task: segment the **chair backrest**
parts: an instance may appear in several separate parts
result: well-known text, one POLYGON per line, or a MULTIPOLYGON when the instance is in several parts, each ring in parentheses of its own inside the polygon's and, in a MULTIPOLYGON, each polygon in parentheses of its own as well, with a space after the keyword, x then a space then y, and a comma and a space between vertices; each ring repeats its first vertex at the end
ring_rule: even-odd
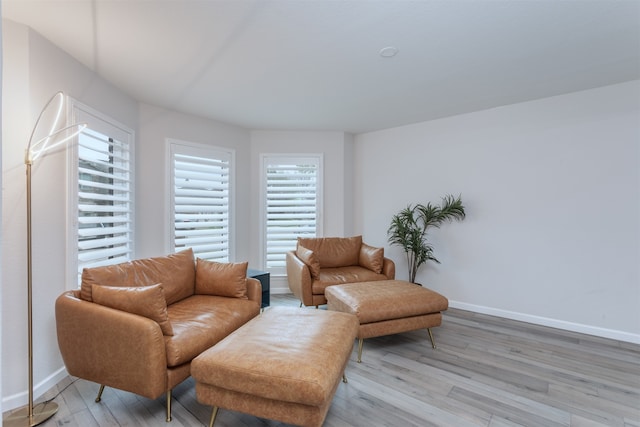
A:
POLYGON ((362 236, 356 236, 352 237, 331 237, 309 238, 298 238, 298 245, 313 251, 321 267, 342 267, 354 265, 359 265, 359 259, 360 249, 362 245, 362 236))

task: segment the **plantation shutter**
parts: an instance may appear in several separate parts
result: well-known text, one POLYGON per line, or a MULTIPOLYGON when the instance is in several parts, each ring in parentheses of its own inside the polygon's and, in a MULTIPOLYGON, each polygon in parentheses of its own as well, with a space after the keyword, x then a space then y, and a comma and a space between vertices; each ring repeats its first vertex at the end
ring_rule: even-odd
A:
POLYGON ((115 139, 88 127, 78 137, 78 238, 77 246, 78 254, 78 275, 86 267, 95 267, 127 261, 131 258, 133 241, 132 219, 133 215, 133 202, 130 155, 130 148, 128 142, 115 139))
POLYGON ((265 201, 265 236, 264 261, 266 269, 274 273, 284 273, 286 252, 295 249, 298 237, 315 237, 318 231, 319 215, 319 191, 320 157, 296 158, 286 158, 264 157, 264 168, 266 176, 265 201))
POLYGON ((198 258, 228 263, 230 256, 230 231, 229 227, 230 205, 230 167, 231 153, 214 150, 194 150, 184 146, 172 145, 173 180, 173 202, 174 246, 176 251, 191 247, 198 258))

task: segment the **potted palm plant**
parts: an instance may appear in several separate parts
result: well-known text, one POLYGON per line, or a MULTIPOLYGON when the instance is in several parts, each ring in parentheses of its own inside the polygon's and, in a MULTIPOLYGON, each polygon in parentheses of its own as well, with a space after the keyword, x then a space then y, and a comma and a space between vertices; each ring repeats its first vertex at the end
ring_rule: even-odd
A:
POLYGON ((414 283, 418 268, 428 261, 440 262, 433 254, 434 247, 427 241, 427 233, 431 227, 439 228, 442 223, 456 220, 460 221, 465 218, 465 209, 461 201, 461 196, 455 197, 447 194, 442 200, 441 206, 428 203, 426 205, 418 204, 414 206, 409 205, 393 217, 387 232, 389 244, 401 246, 405 252, 408 265, 409 281, 414 283))

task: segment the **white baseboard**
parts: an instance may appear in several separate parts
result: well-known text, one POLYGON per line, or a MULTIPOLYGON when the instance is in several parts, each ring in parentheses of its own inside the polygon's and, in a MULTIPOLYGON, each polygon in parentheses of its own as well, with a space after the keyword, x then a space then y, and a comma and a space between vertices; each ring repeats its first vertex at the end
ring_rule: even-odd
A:
POLYGON ((476 305, 450 300, 449 303, 450 307, 474 312, 482 314, 486 314, 529 323, 544 326, 585 334, 637 344, 640 344, 640 334, 636 334, 570 322, 554 319, 520 313, 511 311, 476 305))
MULTIPOLYGON (((34 386, 33 394, 34 398, 34 402, 39 403, 42 395, 56 385, 63 379, 68 376, 68 374, 64 366, 34 386)), ((2 411, 9 411, 24 406, 28 405, 28 390, 25 389, 25 391, 2 398, 2 411)))
POLYGON ((291 292, 288 286, 287 277, 285 276, 273 276, 273 274, 270 278, 270 294, 286 294, 291 292))

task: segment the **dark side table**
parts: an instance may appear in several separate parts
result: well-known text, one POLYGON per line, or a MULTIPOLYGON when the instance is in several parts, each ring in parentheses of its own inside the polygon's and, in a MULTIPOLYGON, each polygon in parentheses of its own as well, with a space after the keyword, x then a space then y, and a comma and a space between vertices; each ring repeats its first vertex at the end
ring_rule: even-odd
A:
POLYGON ((261 308, 269 307, 270 303, 270 273, 268 272, 252 269, 247 269, 247 277, 255 278, 261 282, 262 290, 262 303, 261 308))

